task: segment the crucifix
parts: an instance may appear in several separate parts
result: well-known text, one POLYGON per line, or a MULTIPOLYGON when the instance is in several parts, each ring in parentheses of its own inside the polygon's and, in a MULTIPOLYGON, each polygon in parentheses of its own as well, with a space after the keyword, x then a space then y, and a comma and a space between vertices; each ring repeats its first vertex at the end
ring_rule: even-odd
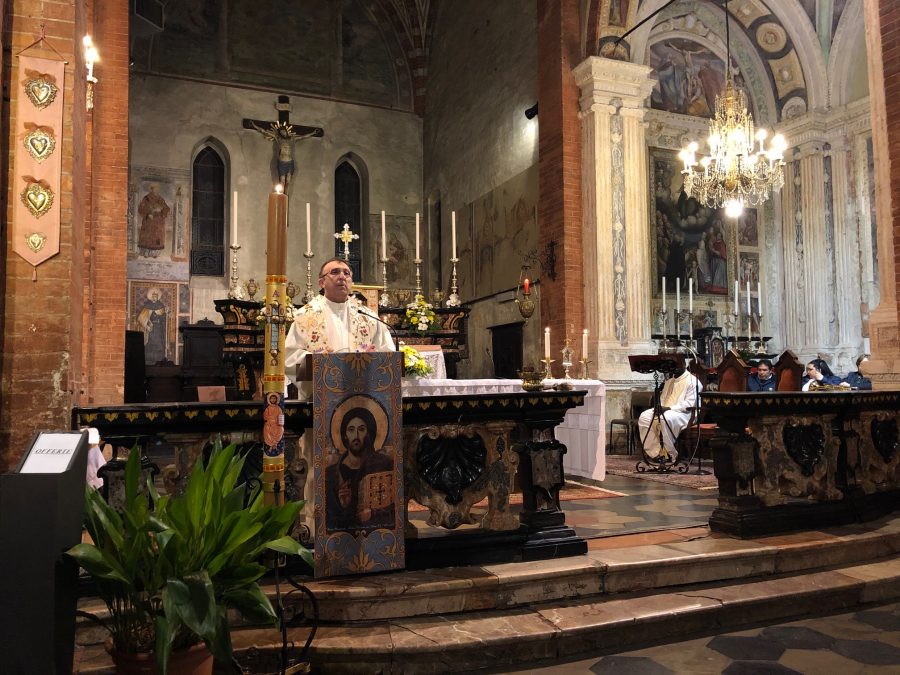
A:
POLYGON ((337 232, 333 234, 334 238, 342 241, 344 245, 343 258, 349 262, 350 256, 349 244, 355 239, 359 239, 359 235, 351 232, 349 224, 345 223, 343 226, 342 232, 337 232))
POLYGON ((310 137, 324 137, 324 130, 320 127, 294 125, 290 123, 290 112, 291 108, 288 95, 280 95, 275 107, 278 112, 278 119, 274 121, 263 121, 243 118, 242 123, 243 128, 256 131, 274 143, 276 167, 279 181, 287 192, 288 186, 296 167, 294 157, 294 142, 310 137))

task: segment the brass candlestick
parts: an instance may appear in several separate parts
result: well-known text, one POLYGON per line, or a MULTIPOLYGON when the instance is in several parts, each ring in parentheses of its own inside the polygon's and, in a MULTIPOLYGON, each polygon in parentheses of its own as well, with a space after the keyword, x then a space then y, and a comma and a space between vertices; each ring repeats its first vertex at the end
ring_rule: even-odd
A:
POLYGON ((382 265, 382 277, 383 281, 382 292, 379 301, 379 306, 384 307, 390 307, 390 299, 388 293, 387 286, 386 263, 390 260, 386 257, 382 257, 380 261, 382 265))
POLYGON ((515 300, 518 310, 525 321, 532 316, 535 310, 535 302, 530 298, 531 292, 526 285, 526 289, 521 300, 519 298, 517 289, 515 300))
POLYGON ((589 364, 593 363, 593 361, 588 359, 583 358, 579 360, 579 364, 581 364, 581 379, 586 380, 590 379, 589 377, 588 368, 589 364))
POLYGON ((451 272, 451 292, 445 304, 446 307, 455 307, 460 306, 461 302, 458 294, 457 279, 457 272, 456 265, 460 260, 457 258, 451 258, 452 267, 451 272))
POLYGON ((540 362, 544 365, 543 370, 545 379, 550 379, 552 376, 551 368, 551 364, 556 361, 552 359, 541 359, 540 362))
POLYGON ((243 299, 243 292, 239 284, 238 269, 238 252, 241 248, 241 246, 233 243, 230 247, 232 253, 231 262, 230 285, 230 289, 228 295, 229 299, 243 299))
POLYGON ((303 254, 307 261, 306 286, 306 291, 303 298, 305 303, 310 302, 314 297, 314 293, 312 289, 312 279, 311 262, 314 257, 314 253, 312 251, 308 251, 303 254))

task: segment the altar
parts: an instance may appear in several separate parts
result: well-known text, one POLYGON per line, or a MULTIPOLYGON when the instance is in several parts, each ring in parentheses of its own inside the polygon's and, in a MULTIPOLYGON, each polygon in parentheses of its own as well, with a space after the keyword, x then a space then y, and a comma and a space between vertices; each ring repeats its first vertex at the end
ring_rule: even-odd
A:
MULTIPOLYGON (((430 522, 445 535, 407 539, 407 568, 539 559, 586 553, 586 543, 567 526, 559 499, 568 447, 554 434, 571 410, 585 405, 586 397, 602 398, 602 383, 591 393, 586 390, 524 392, 519 381, 484 383, 479 393, 440 390, 421 382, 404 385, 402 404, 405 499, 414 499, 430 510, 430 522), (456 438, 473 438, 481 463, 466 462, 470 475, 464 480, 451 479, 460 450, 455 448, 456 438), (429 473, 425 450, 436 442, 448 444, 439 477, 429 473), (476 522, 470 509, 486 496, 491 501, 490 518, 474 529, 458 529, 461 524, 476 522), (524 495, 521 510, 511 511, 508 496, 517 487, 524 495)), ((263 428, 263 411, 260 402, 236 401, 212 403, 173 403, 78 407, 72 411, 72 428, 97 427, 104 441, 120 446, 140 445, 151 461, 158 446, 175 447, 174 463, 162 469, 166 489, 176 492, 190 474, 194 464, 216 437, 246 446, 249 452, 258 447, 263 428)), ((308 479, 312 473, 311 456, 301 448, 300 437, 313 426, 313 405, 305 401, 285 401, 285 491, 291 499, 311 499, 308 479)), ((433 381, 448 388, 460 381, 433 381)), ((602 452, 602 438, 592 452, 602 452)), ((602 416, 596 424, 603 430, 602 416)))

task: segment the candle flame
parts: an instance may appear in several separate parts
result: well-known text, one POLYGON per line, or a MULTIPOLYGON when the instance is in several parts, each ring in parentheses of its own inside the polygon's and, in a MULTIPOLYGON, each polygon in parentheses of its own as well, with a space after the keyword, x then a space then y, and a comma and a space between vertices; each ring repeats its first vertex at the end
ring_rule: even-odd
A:
POLYGON ((283 193, 284 189, 283 184, 279 183, 275 185, 274 190, 275 192, 279 194, 283 193))

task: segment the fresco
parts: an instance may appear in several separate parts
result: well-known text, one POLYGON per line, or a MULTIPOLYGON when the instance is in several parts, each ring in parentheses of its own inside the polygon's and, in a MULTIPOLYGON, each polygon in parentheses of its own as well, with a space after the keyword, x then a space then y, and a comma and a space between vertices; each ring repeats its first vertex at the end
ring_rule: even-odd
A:
POLYGON ((144 337, 145 362, 148 366, 164 360, 177 362, 177 318, 179 311, 179 295, 178 284, 151 280, 131 280, 128 286, 128 315, 131 330, 140 331, 144 337))
POLYGON ((651 104, 653 108, 669 112, 709 118, 713 116, 715 100, 725 83, 725 63, 705 47, 688 39, 675 38, 657 42, 650 47, 650 65, 659 77, 651 95, 651 104))
POLYGON ((190 177, 187 171, 133 167, 129 194, 128 217, 128 277, 132 279, 189 280, 189 249, 190 177))

